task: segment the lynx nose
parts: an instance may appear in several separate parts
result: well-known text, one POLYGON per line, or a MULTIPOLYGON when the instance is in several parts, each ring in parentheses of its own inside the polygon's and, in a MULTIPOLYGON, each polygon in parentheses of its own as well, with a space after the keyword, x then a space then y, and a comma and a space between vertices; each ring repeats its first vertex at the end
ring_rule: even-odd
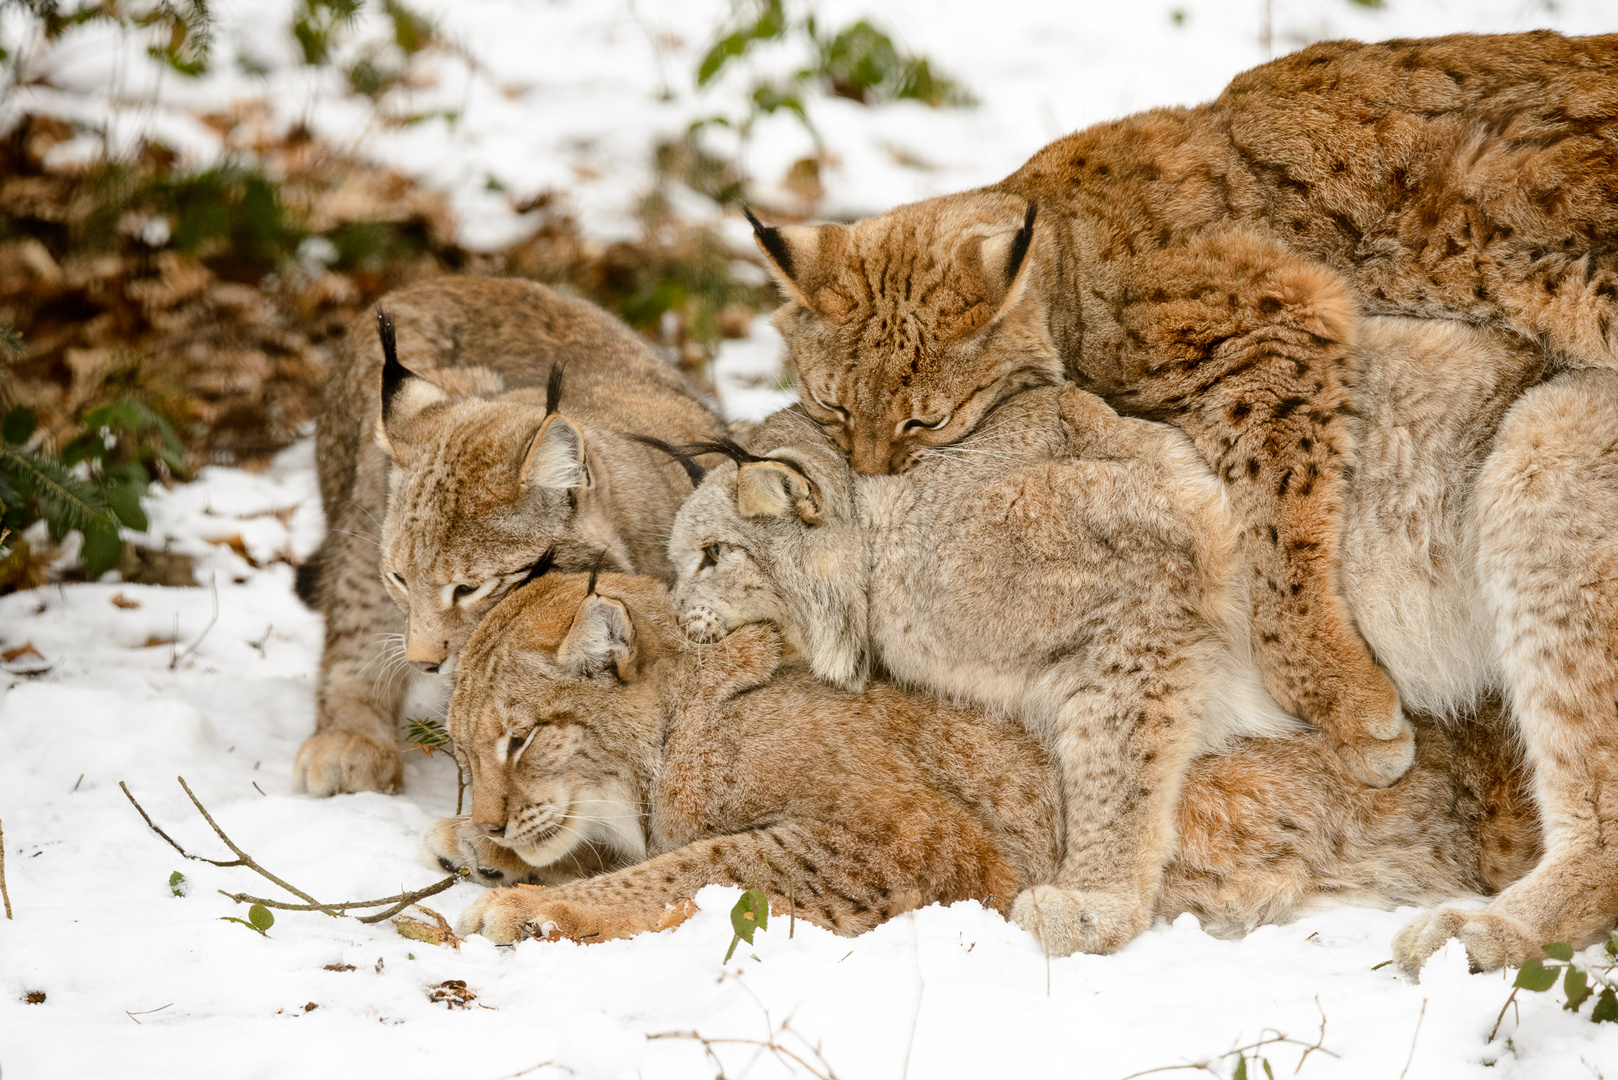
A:
POLYGON ((505 830, 505 826, 492 823, 479 821, 474 824, 479 833, 487 837, 495 838, 504 836, 505 830))

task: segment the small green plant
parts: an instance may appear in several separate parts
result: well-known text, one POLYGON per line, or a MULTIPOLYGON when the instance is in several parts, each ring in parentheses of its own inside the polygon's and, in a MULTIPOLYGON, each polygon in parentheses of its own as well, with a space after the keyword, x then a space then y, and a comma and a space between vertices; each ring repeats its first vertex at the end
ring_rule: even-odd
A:
POLYGON ((768 898, 763 891, 755 887, 745 891, 730 911, 730 921, 733 928, 733 937, 722 962, 729 963, 738 944, 744 941, 751 946, 755 932, 767 928, 769 909, 768 898))
POLYGON ((453 741, 442 721, 429 717, 425 718, 407 718, 405 740, 410 748, 420 750, 429 757, 438 752, 449 754, 456 763, 458 784, 456 814, 463 813, 464 795, 467 785, 466 771, 459 758, 454 752, 453 741))
POLYGON ((256 903, 250 906, 246 920, 231 916, 221 917, 221 921, 228 921, 243 925, 267 938, 267 931, 275 924, 275 919, 272 913, 264 905, 256 903))
POLYGON ((1503 1005, 1487 1041, 1492 1041, 1498 1032, 1507 1010, 1513 1006, 1520 991, 1525 990, 1535 993, 1551 991, 1560 981, 1564 1009, 1577 1014, 1587 1000, 1596 998, 1588 1019, 1594 1023, 1618 1022, 1618 976, 1613 975, 1618 968, 1618 932, 1614 932, 1604 946, 1605 964, 1578 960, 1570 943, 1549 943, 1542 947, 1544 958, 1531 958, 1521 966, 1513 983, 1513 990, 1503 1005))
POLYGON ((182 897, 186 895, 187 889, 186 879, 182 873, 176 870, 169 875, 168 883, 171 893, 174 897, 182 897))

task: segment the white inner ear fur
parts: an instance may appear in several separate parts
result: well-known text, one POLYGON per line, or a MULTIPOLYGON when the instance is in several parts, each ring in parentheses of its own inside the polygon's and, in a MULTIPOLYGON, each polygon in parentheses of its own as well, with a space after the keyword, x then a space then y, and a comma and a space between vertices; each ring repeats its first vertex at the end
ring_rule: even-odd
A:
POLYGON ((739 468, 737 480, 737 511, 742 518, 779 517, 794 513, 809 524, 819 519, 814 507, 813 490, 803 476, 788 465, 768 461, 746 463, 739 468))
MULTIPOLYGON (((997 233, 984 237, 979 248, 979 253, 984 273, 991 283, 998 284, 1004 280, 1004 275, 1014 242, 1021 228, 997 233)), ((1031 238, 1029 250, 1025 254, 1016 276, 1007 288, 991 324, 1015 306, 1024 293, 1029 275, 1029 269, 1033 261, 1033 242, 1031 238)), ((1037 239, 1037 223, 1035 233, 1037 239)))
MULTIPOLYGON (((820 226, 779 226, 776 231, 790 255, 795 273, 801 276, 818 258, 820 247, 820 226)), ((755 240, 764 256, 767 265, 778 282, 795 298, 807 306, 812 307, 798 283, 779 265, 771 254, 755 236, 755 240)))
POLYGON ((546 419, 533 439, 523 464, 521 473, 524 486, 556 490, 583 487, 586 481, 582 436, 573 423, 557 413, 546 419))

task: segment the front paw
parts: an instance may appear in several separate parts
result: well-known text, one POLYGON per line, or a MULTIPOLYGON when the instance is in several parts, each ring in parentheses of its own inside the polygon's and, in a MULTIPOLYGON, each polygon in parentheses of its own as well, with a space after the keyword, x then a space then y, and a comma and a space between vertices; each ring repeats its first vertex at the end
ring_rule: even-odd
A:
POLYGON ((535 876, 534 869, 513 853, 479 834, 467 816, 436 819, 423 833, 420 848, 425 864, 432 869, 457 874, 464 873, 468 880, 489 887, 505 886, 528 881, 535 876))
POLYGON ((528 938, 552 941, 566 939, 588 944, 660 928, 658 918, 646 918, 634 912, 562 899, 561 890, 520 885, 518 888, 494 890, 476 899, 462 914, 456 927, 460 936, 479 934, 499 944, 508 944, 528 938))
POLYGON ((1025 891, 1016 898, 1011 913, 1012 920, 1035 936, 1049 954, 1061 956, 1077 953, 1112 953, 1149 928, 1152 916, 1149 906, 1138 897, 1087 890, 1071 890, 1052 885, 1039 885, 1025 891))
POLYGON ((1359 781, 1370 787, 1384 788, 1396 783, 1408 770, 1415 760, 1414 728, 1403 710, 1397 691, 1380 668, 1373 667, 1358 693, 1346 694, 1339 700, 1336 719, 1322 725, 1334 749, 1347 770, 1359 781))
POLYGON ((1413 981, 1419 981, 1419 973, 1425 962, 1449 940, 1458 940, 1464 946, 1472 973, 1480 973, 1518 965, 1541 954, 1542 945, 1530 931, 1512 918, 1491 910, 1467 911, 1446 908, 1423 913, 1396 934, 1392 944, 1393 958, 1399 971, 1413 981))
POLYGON ((340 793, 371 791, 398 793, 402 784, 402 758, 394 745, 360 733, 332 729, 316 732, 302 744, 294 764, 294 783, 316 797, 325 797, 340 793))

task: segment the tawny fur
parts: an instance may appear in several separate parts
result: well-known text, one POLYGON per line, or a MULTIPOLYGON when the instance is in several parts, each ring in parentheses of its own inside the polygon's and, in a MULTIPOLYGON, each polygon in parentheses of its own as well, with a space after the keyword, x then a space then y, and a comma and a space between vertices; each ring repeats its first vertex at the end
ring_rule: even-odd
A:
POLYGON ((1277 587, 1251 590, 1253 641, 1269 687, 1283 707, 1323 727, 1355 775, 1370 784, 1390 784, 1410 762, 1411 740, 1393 687, 1355 631, 1336 582, 1345 470, 1353 464, 1354 344, 1360 312, 1466 320, 1545 343, 1558 365, 1618 367, 1618 35, 1572 39, 1544 33, 1317 45, 1240 75, 1216 101, 1191 109, 1156 109, 1058 139, 997 186, 911 205, 857 225, 758 230, 791 298, 776 318, 799 372, 803 401, 863 473, 903 472, 925 448, 957 442, 1009 393, 1068 376, 1128 414, 1166 419, 1184 429, 1230 489, 1245 559, 1277 587))
MULTIPOLYGON (((1366 319, 1357 351, 1364 375, 1360 411, 1348 421, 1360 458, 1346 489, 1342 580, 1348 610, 1407 701, 1460 726, 1489 701, 1503 698, 1534 771, 1537 813, 1545 823, 1546 860, 1483 912, 1443 912, 1417 922, 1395 948, 1402 967, 1411 974, 1449 935, 1459 936, 1480 969, 1522 961, 1548 941, 1586 942, 1603 936, 1618 917, 1618 744, 1611 707, 1618 694, 1618 373, 1590 370, 1557 373, 1544 351, 1509 336, 1438 320, 1366 319)), ((806 562, 803 552, 821 540, 801 537, 785 549, 719 498, 697 493, 677 518, 673 543, 682 578, 678 594, 699 617, 691 626, 704 637, 790 608, 808 622, 816 598, 844 591, 844 585, 814 586, 814 576, 832 564, 806 562), (731 541, 750 556, 725 578, 689 552, 731 541)), ((1017 642, 1025 619, 998 591, 966 598, 963 626, 979 620, 970 641, 1017 642)), ((767 423, 755 437, 790 430, 825 461, 836 460, 823 437, 803 426, 783 427, 784 420, 767 423)), ((922 458, 913 475, 992 440, 995 421, 953 450, 922 458)), ((1014 577, 1018 550, 1007 534, 1000 542, 984 538, 980 557, 1005 562, 1014 577)), ((873 591, 869 623, 881 607, 902 621, 911 617, 904 596, 873 591)), ((942 587, 929 579, 909 605, 929 605, 942 587)), ((1251 590, 1278 588, 1278 583, 1249 568, 1251 590)), ((914 482, 908 477, 862 479, 872 486, 914 482)), ((1101 431, 1091 453, 1103 454, 1109 442, 1101 431)), ((814 461, 797 448, 785 456, 814 461)))
POLYGON ((853 689, 876 666, 898 681, 1021 720, 1048 748, 1062 775, 1064 853, 1059 874, 1013 907, 1013 916, 1057 953, 1114 951, 1149 925, 1162 868, 1175 850, 1174 807, 1190 758, 1237 735, 1285 730, 1294 723, 1272 703, 1249 656, 1234 529, 1221 489, 1182 434, 1163 424, 1120 417, 1096 396, 1070 386, 1032 390, 1012 398, 966 443, 925 456, 903 476, 857 477, 823 433, 796 409, 778 413, 749 435, 749 446, 766 458, 715 467, 678 514, 669 549, 680 576, 676 597, 686 633, 710 641, 755 620, 775 622, 821 676, 853 689))
MULTIPOLYGON (((429 858, 446 867, 498 862, 513 876, 534 877, 582 851, 634 863, 613 873, 548 889, 497 889, 473 902, 460 927, 505 942, 529 936, 595 941, 658 929, 671 905, 711 883, 762 887, 776 908, 844 934, 856 934, 919 904, 974 899, 999 907, 1055 872, 1060 844, 1059 779, 1041 745, 1013 720, 873 680, 857 692, 829 686, 795 664, 781 665, 781 640, 775 628, 751 624, 714 645, 692 644, 678 631, 666 589, 650 580, 604 575, 590 597, 583 578, 552 576, 525 587, 500 604, 470 641, 450 709, 451 732, 474 770, 472 816, 436 822, 423 839, 429 858), (604 791, 623 804, 603 816, 604 791)), ((1333 902, 1387 906, 1494 891, 1535 859, 1533 813, 1495 711, 1486 711, 1463 739, 1423 723, 1417 762, 1406 782, 1384 792, 1353 784, 1318 735, 1246 740, 1222 756, 1202 758, 1191 771, 1178 817, 1181 848, 1153 898, 1157 915, 1195 914, 1213 933, 1234 934, 1333 902)))
POLYGON ((459 648, 483 614, 549 549, 558 569, 586 569, 604 552, 609 567, 667 576, 666 533, 689 481, 677 465, 624 435, 627 430, 677 440, 712 437, 724 431, 721 421, 631 330, 592 305, 520 280, 443 278, 404 288, 380 302, 396 323, 400 361, 420 378, 403 379, 392 401, 385 430, 379 422, 382 356, 373 315, 356 321, 334 363, 317 432, 317 456, 328 529, 309 592, 327 620, 315 733, 299 751, 295 778, 313 794, 398 788, 402 766, 393 742, 409 664, 451 674, 459 648), (565 365, 559 415, 546 418, 546 383, 554 365, 565 365))

